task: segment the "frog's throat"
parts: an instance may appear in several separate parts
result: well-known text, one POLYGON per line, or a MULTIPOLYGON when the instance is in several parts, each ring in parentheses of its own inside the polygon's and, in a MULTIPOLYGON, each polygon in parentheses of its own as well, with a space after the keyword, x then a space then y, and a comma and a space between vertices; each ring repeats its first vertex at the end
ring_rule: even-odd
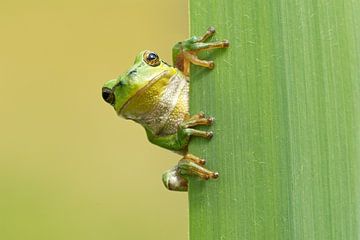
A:
POLYGON ((121 115, 127 119, 130 119, 140 124, 155 135, 167 135, 175 133, 179 124, 182 122, 188 112, 188 79, 180 73, 182 72, 172 71, 169 73, 175 73, 166 75, 166 73, 160 75, 156 78, 155 82, 146 86, 146 90, 150 92, 141 92, 127 104, 126 108, 122 109, 121 115), (156 83, 162 85, 161 79, 167 79, 166 87, 161 91, 160 95, 155 96, 156 100, 152 99, 154 96, 147 94, 153 92, 149 89, 156 89, 156 83), (144 106, 142 101, 146 102, 144 106), (138 98, 144 98, 141 100, 138 98))
POLYGON ((170 77, 176 74, 177 73, 169 70, 165 70, 167 71, 162 72, 156 76, 150 81, 144 87, 138 91, 132 96, 128 99, 120 109, 118 113, 119 115, 123 115, 124 111, 126 111, 127 108, 131 101, 141 95, 149 88, 159 80, 165 77, 170 77))

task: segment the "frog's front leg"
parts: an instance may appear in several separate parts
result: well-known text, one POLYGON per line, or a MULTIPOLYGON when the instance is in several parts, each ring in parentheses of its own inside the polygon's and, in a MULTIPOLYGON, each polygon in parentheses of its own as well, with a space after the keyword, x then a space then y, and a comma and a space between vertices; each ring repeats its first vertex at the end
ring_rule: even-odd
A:
POLYGON ((210 125, 214 122, 214 118, 212 117, 205 117, 205 114, 201 112, 192 116, 188 119, 184 120, 184 122, 180 124, 180 128, 179 130, 184 132, 185 135, 192 136, 196 136, 211 139, 213 135, 213 131, 204 131, 193 129, 192 127, 203 125, 209 126, 210 125))
POLYGON ((209 139, 213 136, 213 132, 209 131, 204 131, 191 128, 193 127, 203 125, 211 125, 215 119, 211 117, 205 117, 204 113, 200 112, 200 113, 194 115, 186 119, 178 126, 178 130, 174 134, 162 136, 163 135, 154 134, 150 129, 146 129, 147 136, 150 142, 161 147, 171 150, 180 152, 184 152, 187 148, 187 146, 190 140, 191 136, 203 137, 209 139))
POLYGON ((205 50, 208 50, 218 48, 226 48, 229 46, 229 42, 226 40, 214 42, 206 42, 211 36, 215 34, 215 29, 211 26, 202 37, 197 37, 195 36, 182 42, 178 42, 173 48, 173 62, 174 66, 183 72, 187 76, 189 76, 190 67, 190 63, 211 69, 215 68, 214 67, 214 62, 212 61, 202 60, 197 57, 198 52, 205 50))

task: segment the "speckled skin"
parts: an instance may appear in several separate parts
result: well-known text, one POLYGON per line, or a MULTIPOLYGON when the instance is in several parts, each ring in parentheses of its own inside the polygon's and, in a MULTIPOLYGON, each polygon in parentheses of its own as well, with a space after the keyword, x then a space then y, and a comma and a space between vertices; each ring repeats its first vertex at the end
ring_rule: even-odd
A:
POLYGON ((173 49, 173 53, 174 67, 169 65, 158 57, 157 54, 148 50, 141 52, 136 58, 133 66, 126 71, 116 79, 108 81, 103 87, 102 92, 104 100, 112 105, 117 113, 124 118, 132 120, 140 124, 145 128, 149 141, 157 145, 179 153, 183 155, 183 157, 176 166, 163 174, 163 181, 165 186, 171 190, 182 191, 187 191, 188 187, 187 175, 195 175, 204 179, 217 178, 218 173, 210 171, 203 167, 206 161, 188 153, 187 147, 191 137, 192 136, 211 138, 212 132, 201 131, 192 128, 199 125, 209 125, 213 122, 213 118, 205 117, 203 112, 190 117, 189 110, 189 71, 190 63, 211 69, 214 67, 214 63, 210 61, 201 60, 197 58, 197 52, 204 50, 216 48, 225 48, 229 45, 227 41, 205 43, 206 40, 216 32, 213 28, 209 28, 207 32, 201 37, 194 37, 176 44, 173 49))
POLYGON ((167 76, 151 81, 140 91, 127 101, 126 105, 121 108, 120 114, 126 118, 131 119, 139 123, 154 135, 161 136, 171 135, 176 133, 180 124, 189 116, 188 98, 189 92, 189 85, 188 81, 184 75, 175 68, 170 71, 175 73, 170 76, 167 76))

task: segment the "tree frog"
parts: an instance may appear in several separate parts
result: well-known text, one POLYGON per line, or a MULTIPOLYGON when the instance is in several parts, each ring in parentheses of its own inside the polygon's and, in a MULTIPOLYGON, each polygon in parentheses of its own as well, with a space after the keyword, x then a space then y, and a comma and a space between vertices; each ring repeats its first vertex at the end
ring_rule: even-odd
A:
POLYGON ((173 57, 173 67, 159 57, 155 52, 147 50, 140 52, 136 57, 133 66, 118 77, 105 83, 102 89, 102 98, 113 107, 118 115, 141 124, 145 129, 149 142, 181 154, 182 158, 177 165, 163 174, 162 180, 167 189, 177 191, 188 191, 188 176, 194 175, 206 180, 218 178, 219 174, 204 168, 205 160, 193 155, 188 152, 188 145, 191 137, 199 137, 210 139, 214 134, 210 131, 200 131, 193 128, 200 125, 212 125, 214 118, 206 116, 201 112, 192 116, 189 113, 189 85, 190 63, 210 69, 214 68, 213 61, 202 60, 197 57, 198 52, 218 48, 226 48, 230 45, 227 40, 212 42, 207 41, 216 31, 211 26, 202 37, 195 36, 175 44, 172 51, 173 57))

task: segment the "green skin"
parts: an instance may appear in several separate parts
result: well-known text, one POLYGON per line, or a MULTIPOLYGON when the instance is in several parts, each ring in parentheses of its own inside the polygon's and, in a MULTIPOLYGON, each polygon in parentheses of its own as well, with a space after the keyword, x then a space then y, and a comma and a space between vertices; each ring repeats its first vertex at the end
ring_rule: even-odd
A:
POLYGON ((212 61, 201 60, 196 57, 199 51, 217 48, 225 48, 229 46, 228 40, 216 42, 205 42, 216 32, 211 26, 202 37, 194 37, 176 44, 173 48, 173 67, 169 65, 158 57, 156 53, 149 51, 143 51, 136 58, 132 67, 116 79, 111 80, 105 83, 102 89, 103 99, 113 106, 116 112, 127 119, 131 119, 141 124, 145 129, 150 142, 161 147, 177 152, 184 156, 177 165, 163 174, 163 182, 166 188, 177 191, 188 191, 188 176, 194 175, 206 180, 218 177, 218 173, 210 171, 203 167, 206 161, 187 152, 187 147, 192 136, 210 139, 214 133, 192 129, 199 125, 211 125, 214 118, 206 117, 202 112, 190 117, 188 109, 188 87, 190 63, 211 69, 215 66, 212 61))

